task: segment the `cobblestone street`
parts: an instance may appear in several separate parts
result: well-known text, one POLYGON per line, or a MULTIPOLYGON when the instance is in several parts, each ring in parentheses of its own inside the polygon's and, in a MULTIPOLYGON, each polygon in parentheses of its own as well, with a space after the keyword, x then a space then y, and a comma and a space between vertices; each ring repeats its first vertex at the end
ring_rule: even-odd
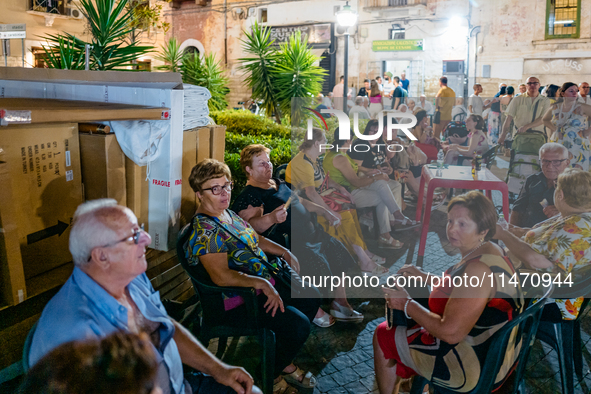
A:
MULTIPOLYGON (((365 315, 364 322, 357 324, 338 323, 328 328, 319 328, 313 325, 312 332, 304 348, 299 354, 295 363, 303 369, 312 371, 319 378, 314 393, 342 394, 349 393, 361 394, 378 392, 374 373, 372 339, 375 328, 384 320, 384 301, 380 297, 380 292, 376 290, 365 297, 351 300, 351 304, 365 315)), ((547 345, 536 340, 528 361, 525 379, 528 393, 544 394, 561 393, 560 377, 556 352, 547 345)), ((440 273, 460 259, 459 251, 448 244, 445 232, 446 214, 444 205, 432 214, 423 263, 424 269, 429 272, 440 273)), ((393 232, 393 236, 406 244, 401 250, 383 252, 366 232, 366 240, 371 251, 388 258, 386 266, 390 268, 390 273, 395 273, 403 265, 407 263, 417 264, 420 229, 393 232)), ((587 394, 591 390, 591 374, 588 366, 591 360, 591 317, 588 312, 582 317, 583 363, 584 382, 580 384, 575 376, 575 394, 587 394)), ((232 357, 238 359, 256 351, 251 348, 254 344, 250 343, 246 346, 239 346, 238 350, 232 357)), ((500 192, 493 192, 493 199, 497 207, 501 205, 500 192)), ((409 206, 405 213, 408 217, 414 217, 414 207, 409 206)), ((505 161, 498 159, 499 166, 504 167, 505 161)), ((328 312, 329 306, 327 301, 323 307, 328 312)), ((503 168, 492 168, 501 172, 503 168)))

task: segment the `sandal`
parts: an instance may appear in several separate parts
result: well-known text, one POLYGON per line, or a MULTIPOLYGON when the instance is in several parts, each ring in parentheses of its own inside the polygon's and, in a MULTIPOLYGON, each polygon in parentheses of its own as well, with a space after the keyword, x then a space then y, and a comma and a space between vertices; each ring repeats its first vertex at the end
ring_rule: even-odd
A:
POLYGON ((356 311, 351 308, 345 307, 341 305, 334 300, 331 306, 330 313, 337 321, 350 322, 359 322, 363 321, 364 317, 362 313, 356 311), (335 306, 339 309, 333 309, 333 306, 335 306))
POLYGON ((335 324, 335 320, 331 320, 331 315, 326 313, 321 317, 317 318, 314 318, 312 322, 316 325, 321 328, 327 328, 335 324))
POLYGON ((374 254, 372 258, 370 259, 374 262, 379 265, 382 265, 386 263, 386 258, 378 256, 374 254))
POLYGON ((317 381, 315 376, 309 371, 305 373, 303 370, 298 367, 291 373, 287 373, 283 372, 282 376, 287 383, 301 387, 307 389, 313 389, 316 385, 317 381))
POLYGON ((273 394, 298 394, 299 392, 297 389, 289 385, 285 380, 286 379, 281 379, 278 383, 274 383, 273 388, 273 394))
POLYGON ((390 222, 396 224, 400 224, 403 226, 415 226, 420 223, 417 222, 405 216, 404 217, 403 219, 398 219, 394 218, 394 220, 390 222))
POLYGON ((386 238, 380 236, 378 242, 378 247, 382 248, 395 249, 401 249, 404 244, 401 242, 391 237, 390 239, 384 239, 386 238))
POLYGON ((362 273, 370 276, 374 276, 381 277, 381 276, 389 274, 389 270, 386 268, 380 265, 376 265, 372 271, 361 271, 362 273))

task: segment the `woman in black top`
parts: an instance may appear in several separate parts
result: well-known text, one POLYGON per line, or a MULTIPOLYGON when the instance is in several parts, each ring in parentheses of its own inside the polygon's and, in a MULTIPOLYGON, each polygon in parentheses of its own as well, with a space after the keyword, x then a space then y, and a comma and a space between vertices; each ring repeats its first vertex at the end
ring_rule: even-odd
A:
MULTIPOLYGON (((241 165, 248 178, 247 185, 233 203, 232 209, 251 224, 258 233, 290 249, 302 263, 300 267, 300 276, 341 276, 350 271, 359 269, 353 258, 342 243, 325 232, 317 222, 312 212, 322 215, 331 223, 336 219, 329 211, 308 200, 298 198, 291 190, 284 181, 271 177, 273 168, 268 155, 269 149, 261 145, 249 145, 241 151, 241 165), (291 204, 286 207, 288 200, 291 204)), ((344 285, 335 289, 335 298, 331 305, 330 314, 339 321, 359 322, 363 320, 363 315, 352 308, 348 302, 344 285)), ((334 319, 320 309, 313 322, 320 327, 327 327, 334 324, 334 319)))

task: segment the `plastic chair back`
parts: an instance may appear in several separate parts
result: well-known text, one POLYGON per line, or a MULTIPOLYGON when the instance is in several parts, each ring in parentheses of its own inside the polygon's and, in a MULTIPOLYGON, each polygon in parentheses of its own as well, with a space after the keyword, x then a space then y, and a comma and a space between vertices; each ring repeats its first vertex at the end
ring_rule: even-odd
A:
MULTIPOLYGON (((521 343, 521 347, 513 366, 513 371, 505 379, 505 384, 509 383, 513 385, 509 391, 504 387, 503 393, 516 393, 525 371, 525 366, 535 339, 535 335, 539 322, 543 306, 552 292, 552 285, 542 293, 542 288, 534 288, 525 294, 525 298, 539 298, 538 302, 526 308, 518 317, 507 323, 493 335, 489 349, 477 385, 470 393, 476 394, 489 393, 494 389, 496 377, 504 360, 506 350, 515 328, 517 331, 517 336, 514 343, 521 343)), ((436 393, 441 394, 455 393, 454 391, 438 386, 432 382, 428 382, 425 378, 419 377, 413 383, 411 394, 420 394, 426 383, 434 386, 436 393)))

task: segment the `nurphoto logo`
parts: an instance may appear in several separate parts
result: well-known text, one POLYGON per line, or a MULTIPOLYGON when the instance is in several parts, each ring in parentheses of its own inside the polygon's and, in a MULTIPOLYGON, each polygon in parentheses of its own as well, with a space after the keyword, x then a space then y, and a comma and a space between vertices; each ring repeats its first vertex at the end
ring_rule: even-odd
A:
MULTIPOLYGON (((417 124, 417 120, 414 114, 397 111, 390 111, 382 110, 377 117, 379 127, 375 134, 365 135, 359 131, 358 122, 358 113, 354 111, 353 116, 354 134, 358 139, 366 141, 376 141, 382 137, 384 130, 384 115, 387 119, 386 136, 386 141, 391 141, 393 137, 393 130, 396 130, 394 137, 398 136, 398 130, 400 130, 412 141, 418 140, 409 129, 413 127, 417 124), (395 124, 392 119, 398 119, 395 124)), ((350 118, 347 114, 340 110, 334 109, 321 109, 319 113, 309 108, 305 108, 310 110, 324 120, 321 114, 330 114, 337 117, 339 124, 339 140, 351 140, 350 118)), ((403 150, 405 146, 395 143, 389 144, 374 144, 379 150, 382 145, 390 152, 399 152, 403 150)), ((353 149, 358 152, 368 152, 372 147, 368 144, 357 144, 353 149)), ((307 137, 312 140, 313 130, 313 120, 308 118, 307 125, 307 137)), ((329 150, 335 147, 333 144, 320 144, 320 150, 329 150)))

